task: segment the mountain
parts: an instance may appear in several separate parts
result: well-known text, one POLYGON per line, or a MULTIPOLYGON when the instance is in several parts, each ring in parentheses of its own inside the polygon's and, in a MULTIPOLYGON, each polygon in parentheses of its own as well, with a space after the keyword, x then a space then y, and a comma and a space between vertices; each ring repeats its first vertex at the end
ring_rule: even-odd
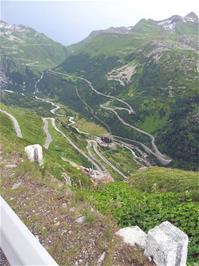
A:
POLYGON ((198 17, 195 13, 191 12, 187 16, 183 17, 175 15, 167 19, 161 21, 157 21, 150 19, 147 20, 145 19, 140 20, 135 26, 114 28, 114 27, 104 30, 95 31, 90 34, 88 38, 77 44, 70 46, 72 53, 80 52, 87 53, 92 55, 103 54, 113 55, 118 55, 122 57, 130 53, 132 50, 143 47, 151 38, 159 41, 163 40, 164 41, 168 39, 172 41, 180 43, 186 45, 195 47, 198 35, 198 28, 199 22, 198 17))
MULTIPOLYGON (((184 17, 175 15, 167 19, 159 21, 141 19, 134 27, 127 27, 111 28, 91 33, 89 37, 79 43, 69 47, 70 54, 63 63, 53 70, 73 76, 82 76, 91 81, 94 87, 102 93, 117 96, 132 105, 136 113, 133 117, 121 111, 121 115, 130 123, 156 136, 160 149, 171 157, 173 165, 187 169, 198 169, 199 161, 199 145, 198 106, 199 81, 198 70, 198 39, 199 21, 197 15, 192 12, 184 17)), ((118 105, 117 101, 108 102, 106 98, 91 92, 84 82, 79 85, 80 95, 95 111, 102 120, 109 125, 113 134, 147 143, 146 137, 117 123, 117 119, 112 112, 104 112, 101 107, 102 102, 109 106, 118 105)), ((79 111, 83 111, 83 107, 75 103, 75 93, 73 89, 64 90, 60 83, 56 92, 50 86, 46 86, 47 75, 43 82, 43 89, 45 93, 49 93, 53 98, 56 94, 63 102, 68 103, 79 111)), ((71 81, 68 80, 68 88, 72 87, 71 81)))
POLYGON ((104 265, 154 265, 144 255, 142 250, 124 245, 114 235, 121 227, 139 225, 145 232, 167 220, 185 232, 189 236, 188 257, 188 265, 196 265, 199 258, 198 240, 199 236, 198 225, 199 121, 198 28, 198 18, 193 12, 184 17, 174 16, 162 21, 147 20, 143 19, 133 27, 120 27, 94 32, 83 41, 66 49, 45 36, 27 27, 10 25, 2 21, 1 38, 6 42, 1 47, 0 82, 0 146, 2 195, 10 205, 60 265, 97 265, 103 259, 104 265), (36 143, 43 146, 44 163, 42 167, 28 160, 23 148, 36 143), (20 137, 15 136, 20 131, 20 137))
POLYGON ((45 69, 53 67, 62 62, 63 58, 65 58, 67 53, 66 48, 62 45, 50 39, 43 34, 38 32, 31 28, 22 25, 18 25, 10 24, 4 21, 0 21, 0 82, 2 85, 8 84, 12 89, 16 90, 20 87, 23 88, 25 84, 28 84, 30 90, 33 90, 33 86, 36 78, 35 74, 45 69))
MULTIPOLYGON (((134 27, 127 27, 111 28, 91 33, 89 37, 77 44, 68 47, 66 58, 61 64, 50 69, 50 65, 39 75, 33 73, 31 68, 27 67, 23 75, 18 73, 6 74, 13 81, 7 85, 7 89, 21 91, 31 94, 36 92, 41 96, 47 96, 61 102, 90 119, 94 119, 98 123, 102 124, 111 134, 123 139, 127 145, 138 145, 152 164, 168 165, 197 171, 199 163, 199 150, 198 103, 199 82, 198 71, 198 33, 199 21, 197 15, 192 12, 183 17, 176 15, 161 21, 141 19, 134 27)), ((32 30, 18 26, 17 31, 19 36, 32 36, 32 30)), ((42 35, 38 34, 40 41, 47 38, 42 35)), ((17 26, 13 26, 13 33, 17 26)))
POLYGON ((50 39, 42 33, 39 33, 33 29, 22 25, 18 25, 10 24, 4 21, 0 21, 0 43, 1 63, 6 61, 13 62, 8 66, 12 68, 17 65, 21 67, 28 67, 41 70, 50 67, 52 67, 60 63, 66 55, 66 48, 62 45, 50 39))

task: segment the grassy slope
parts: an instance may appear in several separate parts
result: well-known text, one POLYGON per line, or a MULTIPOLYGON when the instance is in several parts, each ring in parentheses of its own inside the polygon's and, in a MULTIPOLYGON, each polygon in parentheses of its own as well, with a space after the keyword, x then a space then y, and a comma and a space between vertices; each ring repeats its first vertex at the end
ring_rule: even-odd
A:
MULTIPOLYGON (((191 265, 195 265, 194 263, 198 261, 199 253, 198 245, 199 235, 198 225, 199 223, 198 216, 199 218, 199 203, 191 200, 189 193, 185 192, 156 192, 150 193, 141 191, 126 183, 117 182, 94 189, 86 190, 82 191, 82 197, 84 197, 88 200, 103 213, 107 215, 111 215, 118 222, 120 226, 132 226, 137 225, 146 231, 164 221, 167 220, 174 224, 188 234, 189 238, 189 255, 188 260, 191 265)), ((178 184, 176 184, 176 190, 178 190, 178 184)), ((167 182, 167 180, 162 182, 167 182)))
MULTIPOLYGON (((187 190, 194 191, 197 185, 197 175, 193 173, 176 170, 177 171, 161 168, 154 168, 143 171, 139 171, 133 174, 130 184, 118 182, 97 188, 93 188, 86 177, 68 163, 63 162, 60 158, 60 152, 67 156, 71 157, 73 152, 70 147, 67 147, 67 143, 50 127, 50 130, 56 140, 52 145, 49 150, 44 152, 45 162, 45 166, 43 170, 36 169, 34 165, 30 164, 25 160, 14 173, 22 177, 26 173, 33 178, 41 176, 42 183, 48 182, 47 176, 52 175, 61 180, 64 180, 60 175, 64 172, 72 177, 72 182, 77 193, 75 201, 80 200, 85 199, 95 205, 101 212, 114 217, 119 224, 123 226, 136 224, 145 230, 149 229, 163 221, 168 220, 178 226, 189 235, 191 242, 189 250, 189 260, 191 263, 197 259, 198 250, 197 246, 198 236, 197 224, 198 220, 198 203, 192 201, 192 199, 197 200, 196 193, 192 194, 184 191, 187 190), (143 176, 143 173, 148 173, 150 177, 146 174, 146 180, 143 176), (173 181, 168 185, 168 178, 173 181), (158 192, 164 190, 173 192, 158 192), (145 192, 140 190, 146 190, 151 192, 145 192), (155 186, 156 192, 152 191, 155 186), (158 185, 154 186, 154 182, 158 185)), ((4 148, 8 153, 12 154, 13 150, 23 154, 23 150, 28 141, 18 139, 14 136, 12 125, 9 120, 5 115, 0 115, 2 136, 1 140, 4 144, 4 148), (13 142, 8 143, 11 137, 13 142)), ((30 225, 35 222, 37 223, 37 231, 41 236, 47 232, 40 227, 36 218, 32 217, 27 221, 30 225)), ((16 113, 20 122, 20 114, 23 119, 25 124, 24 114, 21 110, 13 109, 13 114, 16 113)), ((52 254, 57 254, 63 259, 60 253, 60 249, 51 245, 52 254)), ((5 194, 16 196, 18 194, 9 190, 5 190, 5 194)), ((71 250, 72 253, 65 253, 69 256, 73 256, 79 252, 71 250)), ((116 152, 114 156, 115 160, 119 160, 118 156, 122 156, 116 152)), ((39 130, 40 124, 38 123, 33 125, 39 130)), ((94 219, 87 213, 89 221, 94 219)), ((56 197, 60 197, 61 193, 60 191, 56 197)), ((33 207, 35 203, 28 202, 33 207)), ((46 220, 45 226, 49 223, 46 220)), ((72 135, 69 131, 67 134, 72 135)), ((23 183, 27 183, 24 179, 23 183)), ((55 214, 60 218, 59 214, 55 214)), ((58 187, 55 188, 59 191, 58 187)))
POLYGON ((177 169, 166 168, 156 167, 151 167, 146 169, 141 170, 131 176, 130 183, 133 186, 144 191, 151 192, 155 192, 159 191, 166 192, 182 192, 186 191, 192 195, 195 199, 199 200, 199 173, 197 172, 185 171, 177 169))
POLYGON ((0 107, 4 110, 5 110, 14 116, 17 120, 18 121, 22 131, 23 136, 25 140, 31 143, 37 143, 42 145, 43 144, 45 140, 45 136, 43 130, 43 124, 42 119, 33 112, 21 108, 17 108, 9 107, 5 105, 0 103, 0 107))
POLYGON ((29 28, 28 30, 26 27, 26 32, 20 33, 14 33, 15 39, 11 41, 8 37, 2 36, 0 38, 1 46, 5 55, 1 60, 6 60, 6 58, 16 63, 19 67, 27 65, 29 67, 37 70, 43 70, 47 68, 55 66, 60 63, 67 54, 66 49, 64 46, 54 41, 47 37, 43 34, 38 33, 34 30, 29 28))
POLYGON ((106 129, 101 126, 89 121, 88 121, 83 118, 81 118, 76 122, 75 127, 76 127, 81 131, 87 132, 92 135, 96 136, 100 136, 108 134, 107 133, 106 129))
MULTIPOLYGON (((50 147, 49 151, 44 151, 44 157, 45 159, 44 168, 40 168, 36 164, 28 162, 24 153, 24 146, 31 143, 23 139, 18 139, 15 135, 12 124, 6 115, 0 113, 0 128, 1 136, 0 140, 1 152, 1 193, 11 206, 34 234, 38 236, 41 242, 60 265, 70 265, 80 259, 84 262, 95 263, 104 250, 107 254, 105 260, 104 265, 113 265, 119 261, 127 266, 134 264, 148 266, 153 266, 143 256, 139 250, 121 245, 113 234, 118 230, 116 225, 112 222, 110 218, 105 218, 93 209, 87 202, 83 201, 78 190, 75 193, 75 187, 80 185, 86 187, 90 184, 85 179, 80 172, 76 170, 67 163, 63 163, 60 159, 59 152, 56 148, 66 150, 68 155, 72 153, 68 147, 66 142, 54 133, 50 126, 50 130, 56 140, 54 144, 50 147), (61 179, 61 174, 63 171, 72 176, 73 191, 57 179, 61 179), (81 215, 85 215, 85 222, 80 225, 75 221, 81 215), (16 164, 15 168, 9 168, 9 164, 16 164), (19 188, 13 189, 15 184, 19 184, 19 188), (94 241, 95 245, 89 245, 94 241), (66 240, 68 244, 66 249, 66 240), (66 209, 63 204, 67 205, 66 209)), ((17 117, 20 123, 20 115, 24 119, 23 123, 25 124, 24 113, 19 109, 12 109, 10 106, 9 110, 13 115, 17 114, 17 117)), ((33 124, 39 131, 40 124, 33 124)))
MULTIPOLYGON (((198 57, 197 53, 193 50, 180 47, 173 36, 169 35, 165 37, 165 46, 169 46, 168 50, 162 51, 159 59, 156 55, 147 56, 149 53, 154 51, 157 47, 152 43, 143 48, 139 46, 139 52, 135 52, 125 58, 126 62, 130 59, 136 60, 138 69, 132 80, 132 84, 125 88, 118 89, 115 84, 106 82, 104 78, 104 73, 99 71, 97 62, 101 62, 104 52, 100 51, 101 55, 98 54, 92 55, 94 48, 86 55, 79 54, 79 59, 84 57, 84 62, 82 74, 89 78, 97 89, 103 91, 108 94, 114 94, 119 92, 119 97, 123 98, 130 102, 136 111, 136 115, 128 118, 129 122, 159 137, 159 145, 162 152, 166 153, 174 159, 172 166, 196 170, 198 169, 198 163, 196 159, 198 155, 197 149, 194 142, 197 142, 197 128, 193 128, 189 118, 197 115, 197 110, 194 111, 194 106, 189 112, 185 112, 188 130, 185 130, 179 118, 181 111, 178 102, 183 101, 187 101, 187 105, 191 106, 194 96, 196 106, 198 102, 197 96, 198 92, 198 77, 196 65, 198 57), (181 139, 178 141, 177 129, 181 131, 181 139), (179 149, 173 149, 173 143, 178 143, 179 149), (173 131, 172 132, 173 124, 179 125, 173 131), (186 158, 185 155, 184 149, 188 152, 186 158), (171 47, 172 40, 175 47, 171 47), (187 139, 194 140, 188 143, 187 139), (168 140, 166 135, 170 135, 168 140)), ((122 130, 123 127, 119 124, 115 128, 115 118, 108 113, 101 112, 101 118, 111 125, 113 131, 117 130, 117 134, 128 134, 122 130)), ((99 38, 106 38, 104 45, 101 49, 106 49, 106 45, 110 47, 109 42, 113 36, 109 35, 101 36, 91 37, 87 41, 91 46, 99 48, 94 41, 99 38)), ((62 66, 64 70, 72 72, 78 61, 78 55, 74 57, 66 60, 62 66), (66 61, 69 60, 68 66, 66 61)), ((96 100, 94 95, 86 93, 80 95, 95 109, 100 104, 96 100)), ((108 56, 104 56, 104 64, 108 69, 108 56)), ((150 35, 153 40, 158 43, 158 38, 154 35, 150 35)), ((119 44, 121 51, 124 51, 126 46, 119 44)), ((80 63, 76 69, 81 75, 80 63)), ((128 136, 134 138, 133 131, 128 136)), ((149 40, 147 34, 144 41, 149 40)), ((131 40, 132 48, 135 43, 131 40)), ((113 51, 112 56, 118 53, 113 51)))

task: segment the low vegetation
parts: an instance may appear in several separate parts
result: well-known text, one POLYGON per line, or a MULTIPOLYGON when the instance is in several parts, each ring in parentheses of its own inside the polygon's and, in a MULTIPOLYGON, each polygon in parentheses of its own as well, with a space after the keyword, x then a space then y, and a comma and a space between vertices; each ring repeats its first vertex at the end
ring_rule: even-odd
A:
POLYGON ((199 257, 199 250, 198 246, 199 236, 199 206, 197 203, 193 202, 189 194, 185 192, 167 192, 163 193, 157 192, 152 193, 144 192, 134 188, 128 184, 120 182, 120 183, 117 182, 94 189, 81 191, 83 197, 90 201, 102 213, 113 217, 117 221, 120 226, 126 226, 137 225, 147 232, 150 229, 164 221, 168 220, 188 234, 189 238, 189 261, 191 264, 198 261, 199 257))
POLYGON ((129 182, 132 186, 137 188, 143 191, 154 193, 155 192, 185 192, 191 196, 194 201, 199 201, 199 177, 198 172, 185 171, 178 169, 167 168, 159 167, 149 167, 151 168, 142 169, 138 171, 132 175, 129 182))

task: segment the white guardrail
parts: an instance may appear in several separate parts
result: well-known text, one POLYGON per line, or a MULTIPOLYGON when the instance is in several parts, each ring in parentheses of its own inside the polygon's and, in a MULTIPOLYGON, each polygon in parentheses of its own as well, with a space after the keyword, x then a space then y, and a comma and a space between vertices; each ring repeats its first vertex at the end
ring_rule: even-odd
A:
POLYGON ((11 266, 41 266, 45 265, 50 266, 59 266, 55 261, 49 254, 46 250, 39 242, 15 213, 0 195, 0 246, 7 259, 11 266))

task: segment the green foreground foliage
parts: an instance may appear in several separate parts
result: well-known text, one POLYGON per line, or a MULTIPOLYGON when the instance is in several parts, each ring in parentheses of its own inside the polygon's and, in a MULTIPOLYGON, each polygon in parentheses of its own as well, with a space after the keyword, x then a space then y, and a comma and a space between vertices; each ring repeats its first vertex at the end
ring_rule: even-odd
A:
POLYGON ((117 221, 120 226, 124 226, 139 225, 145 232, 164 221, 168 220, 175 225, 188 234, 189 238, 189 252, 188 259, 191 264, 198 261, 199 257, 199 207, 198 203, 192 201, 188 192, 182 192, 178 193, 172 192, 162 193, 158 192, 154 193, 147 193, 134 188, 128 184, 120 182, 116 182, 93 189, 81 192, 79 194, 87 199, 104 214, 113 216, 117 221))

